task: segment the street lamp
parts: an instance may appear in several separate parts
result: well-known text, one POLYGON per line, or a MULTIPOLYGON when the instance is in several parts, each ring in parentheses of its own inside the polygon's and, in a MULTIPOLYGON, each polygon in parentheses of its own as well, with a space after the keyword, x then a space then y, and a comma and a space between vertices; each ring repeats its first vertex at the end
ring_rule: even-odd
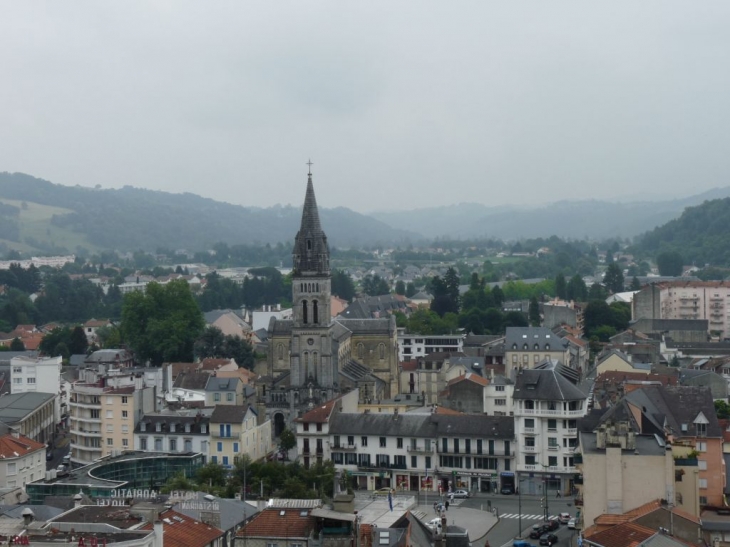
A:
POLYGON ((541 464, 544 469, 543 476, 543 489, 545 502, 544 511, 544 520, 546 523, 549 519, 548 497, 549 498, 548 492, 547 469, 550 465, 541 464))
POLYGON ((518 518, 518 533, 517 537, 521 539, 522 529, 522 511, 521 500, 522 488, 521 486, 525 479, 520 479, 519 472, 516 472, 517 487, 518 493, 518 509, 519 513, 518 518))

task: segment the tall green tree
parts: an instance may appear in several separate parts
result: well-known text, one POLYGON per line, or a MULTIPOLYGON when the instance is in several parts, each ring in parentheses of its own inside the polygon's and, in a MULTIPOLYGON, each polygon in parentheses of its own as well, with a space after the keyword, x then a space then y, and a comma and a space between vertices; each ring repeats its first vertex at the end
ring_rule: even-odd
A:
POLYGON ((14 351, 18 352, 21 351, 25 351, 25 346, 23 342, 20 338, 16 337, 11 341, 10 347, 10 351, 14 351))
POLYGON ((588 290, 585 283, 580 275, 576 274, 568 281, 567 288, 567 299, 578 302, 583 302, 587 300, 588 296, 588 290))
POLYGON ((541 322, 539 307, 539 305, 536 297, 534 296, 529 300, 528 315, 529 321, 531 326, 540 326, 541 322))
POLYGON ((556 296, 561 299, 564 300, 568 298, 567 282, 562 272, 558 273, 555 279, 555 288, 556 296))
POLYGON ((70 336, 70 340, 68 346, 71 354, 86 354, 88 347, 88 340, 84 331, 81 326, 76 326, 71 332, 70 336))
POLYGON ((656 261, 660 276, 681 276, 683 270, 684 260, 681 254, 676 251, 661 252, 656 258, 656 261))
POLYGON ((395 294, 404 296, 406 291, 406 286, 404 281, 402 280, 398 280, 395 285, 395 294))
POLYGON ((617 263, 613 262, 608 267, 603 281, 607 289, 612 293, 624 292, 624 277, 621 268, 617 263))
POLYGON ((408 282, 406 286, 406 290, 405 295, 409 298, 413 296, 417 293, 416 285, 412 282, 408 282))
POLYGON ((635 275, 632 279, 631 286, 630 285, 631 291, 637 291, 641 290, 641 284, 636 276, 635 275))
POLYGON ((375 296, 389 294, 390 290, 388 283, 377 274, 373 275, 368 274, 363 278, 362 285, 363 291, 370 296, 375 296))
POLYGON ((355 296, 356 292, 354 284, 349 274, 339 268, 332 271, 331 288, 332 294, 350 302, 355 296))
POLYGON ((157 367, 164 362, 180 361, 187 362, 194 360, 194 343, 203 332, 205 325, 202 313, 191 293, 188 284, 185 280, 175 280, 163 285, 153 283, 147 284, 145 292, 133 292, 125 295, 122 311, 121 331, 124 339, 135 352, 138 359, 150 362, 157 367))

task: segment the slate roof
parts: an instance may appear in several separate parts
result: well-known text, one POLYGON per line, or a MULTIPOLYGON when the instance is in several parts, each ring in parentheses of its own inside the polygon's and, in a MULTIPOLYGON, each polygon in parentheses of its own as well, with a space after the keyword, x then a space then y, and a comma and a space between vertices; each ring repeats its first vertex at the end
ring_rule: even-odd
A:
POLYGON ((144 433, 156 433, 156 424, 161 423, 161 432, 170 432, 170 424, 175 424, 176 433, 185 433, 189 435, 209 435, 208 430, 203 434, 201 425, 208 425, 210 421, 210 415, 205 414, 188 416, 170 413, 162 414, 145 414, 135 427, 135 432, 142 432, 140 424, 145 423, 145 429, 144 433), (185 432, 185 425, 190 424, 190 432, 185 432))
POLYGON ((0 397, 0 420, 9 424, 17 423, 33 412, 41 406, 54 398, 55 394, 36 392, 25 392, 27 393, 11 394, 0 397))
POLYGON ((330 434, 411 437, 439 437, 462 436, 514 439, 514 418, 507 416, 496 416, 457 414, 384 414, 362 413, 355 414, 339 413, 331 416, 329 428, 330 434))
MULTIPOLYGON (((178 512, 170 509, 159 514, 163 524, 164 543, 165 547, 204 547, 213 542, 224 535, 223 531, 178 512)), ((153 530, 153 524, 149 523, 141 528, 143 530, 153 530)))
POLYGON ((103 350, 98 350, 90 354, 87 358, 85 362, 90 364, 97 363, 114 363, 120 361, 122 362, 131 360, 132 358, 131 354, 126 349, 101 349, 103 350))
MULTIPOLYGON (((217 503, 219 508, 220 524, 222 530, 230 530, 249 519, 259 511, 248 503, 238 500, 222 498, 216 498, 214 503, 217 503)), ((179 502, 173 506, 173 509, 179 513, 194 519, 201 520, 201 505, 179 502)), ((195 492, 195 497, 191 501, 196 501, 202 504, 209 501, 205 496, 210 496, 205 492, 195 492)), ((193 494, 188 491, 188 495, 193 494)))
POLYGON ((237 392, 240 383, 240 379, 235 377, 231 378, 224 378, 208 375, 208 380, 205 386, 205 392, 237 392))
POLYGON ((519 372, 516 379, 513 399, 547 400, 552 401, 571 401, 587 399, 587 394, 564 376, 557 367, 538 369, 524 369, 519 372))
POLYGON ((390 316, 384 318, 362 319, 350 319, 336 318, 335 322, 340 324, 356 335, 373 334, 390 334, 395 332, 395 317, 390 316))
POLYGON ((268 329, 272 336, 286 336, 292 334, 293 324, 293 320, 286 320, 278 319, 275 317, 271 317, 269 324, 269 329, 268 329))
POLYGON ((545 327, 506 327, 505 346, 508 351, 513 350, 516 344, 516 350, 523 351, 541 351, 539 352, 565 350, 568 346, 568 342, 554 334, 551 330, 545 327), (526 343, 528 348, 523 349, 526 343), (537 348, 534 347, 537 343, 537 348))
POLYGON ((216 405, 210 419, 210 423, 234 423, 241 424, 243 421, 245 416, 249 409, 256 414, 256 410, 247 405, 216 405))
POLYGON ((197 371, 193 372, 182 372, 177 375, 174 382, 174 387, 184 389, 204 391, 211 376, 208 372, 200 372, 197 371))
POLYGON ((236 533, 237 537, 261 538, 271 539, 280 538, 299 538, 306 539, 315 527, 316 519, 310 515, 312 509, 302 509, 296 508, 290 509, 268 508, 257 515, 245 526, 236 533))

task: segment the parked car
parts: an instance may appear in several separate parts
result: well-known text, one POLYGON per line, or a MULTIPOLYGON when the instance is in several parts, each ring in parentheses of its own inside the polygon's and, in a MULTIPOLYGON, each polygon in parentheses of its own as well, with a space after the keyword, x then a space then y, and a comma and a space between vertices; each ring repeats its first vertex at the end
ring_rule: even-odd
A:
POLYGON ((500 493, 503 495, 512 495, 515 493, 514 488, 513 486, 507 485, 502 487, 500 493))
POLYGON ((572 518, 568 521, 567 526, 570 529, 577 529, 576 523, 576 519, 574 518, 572 518))
POLYGON ((47 451, 46 454, 46 461, 51 461, 53 458, 53 452, 51 451, 47 451))
POLYGON ((547 530, 545 525, 541 524, 535 524, 532 528, 529 535, 530 539, 539 539, 547 530))
POLYGON ((442 526, 442 519, 439 517, 437 517, 432 519, 426 523, 428 527, 435 530, 436 529, 442 526))
POLYGON ((391 489, 390 487, 384 487, 379 489, 374 492, 375 495, 384 496, 386 496, 390 493, 391 489))
POLYGON ((563 512, 564 513, 560 513, 559 518, 561 524, 567 524, 571 518, 571 516, 569 513, 563 512))
POLYGON ((512 546, 515 547, 535 547, 534 545, 524 540, 514 540, 512 546))
POLYGON ((558 519, 551 519, 546 523, 546 527, 547 531, 552 531, 556 530, 560 528, 560 523, 558 519))
POLYGON ((466 490, 457 490, 453 492, 453 497, 456 498, 469 498, 469 492, 466 490))
POLYGON ((539 541, 540 545, 551 546, 557 544, 559 538, 555 534, 549 533, 545 533, 540 537, 539 541))

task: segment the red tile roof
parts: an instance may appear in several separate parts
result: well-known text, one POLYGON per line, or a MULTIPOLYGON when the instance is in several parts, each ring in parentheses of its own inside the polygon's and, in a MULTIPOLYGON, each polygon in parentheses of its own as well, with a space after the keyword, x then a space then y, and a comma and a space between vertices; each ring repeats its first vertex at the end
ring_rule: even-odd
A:
POLYGON ((448 382, 447 386, 451 386, 462 381, 467 380, 485 387, 489 384, 488 380, 478 375, 471 373, 467 373, 453 379, 448 382))
POLYGON ((200 369, 205 370, 209 370, 213 371, 216 370, 222 366, 227 365, 233 360, 229 358, 205 358, 201 364, 200 369))
MULTIPOLYGON (((165 547, 204 547, 224 535, 223 531, 182 514, 172 510, 167 510, 160 514, 160 518, 163 519, 163 525, 164 543, 165 547)), ((153 524, 149 523, 140 529, 145 530, 153 530, 153 524)))
MULTIPOLYGON (((642 505, 622 514, 601 514, 593 520, 597 526, 610 526, 627 522, 631 522, 647 514, 651 513, 660 509, 664 510, 668 510, 667 506, 662 505, 660 500, 657 499, 642 505)), ((699 525, 700 521, 699 518, 686 511, 679 508, 673 508, 672 513, 676 516, 683 518, 699 525)))
POLYGON ((8 434, 0 437, 0 458, 12 458, 24 456, 39 449, 45 449, 45 445, 43 444, 21 435, 15 436, 11 434, 8 434))
POLYGON ((401 362, 401 370, 404 371, 413 371, 417 370, 418 366, 418 362, 414 360, 411 360, 407 361, 401 362))
POLYGON ((265 509, 257 515, 244 527, 237 532, 237 537, 262 538, 307 538, 314 528, 317 520, 310 515, 311 509, 288 509, 265 509))
POLYGON ((333 410, 339 402, 340 397, 338 397, 327 402, 327 403, 308 412, 295 421, 306 423, 324 423, 328 422, 333 410))
POLYGON ((591 543, 595 543, 607 547, 632 547, 656 534, 656 530, 651 529, 634 523, 627 522, 596 533, 586 537, 591 543))

